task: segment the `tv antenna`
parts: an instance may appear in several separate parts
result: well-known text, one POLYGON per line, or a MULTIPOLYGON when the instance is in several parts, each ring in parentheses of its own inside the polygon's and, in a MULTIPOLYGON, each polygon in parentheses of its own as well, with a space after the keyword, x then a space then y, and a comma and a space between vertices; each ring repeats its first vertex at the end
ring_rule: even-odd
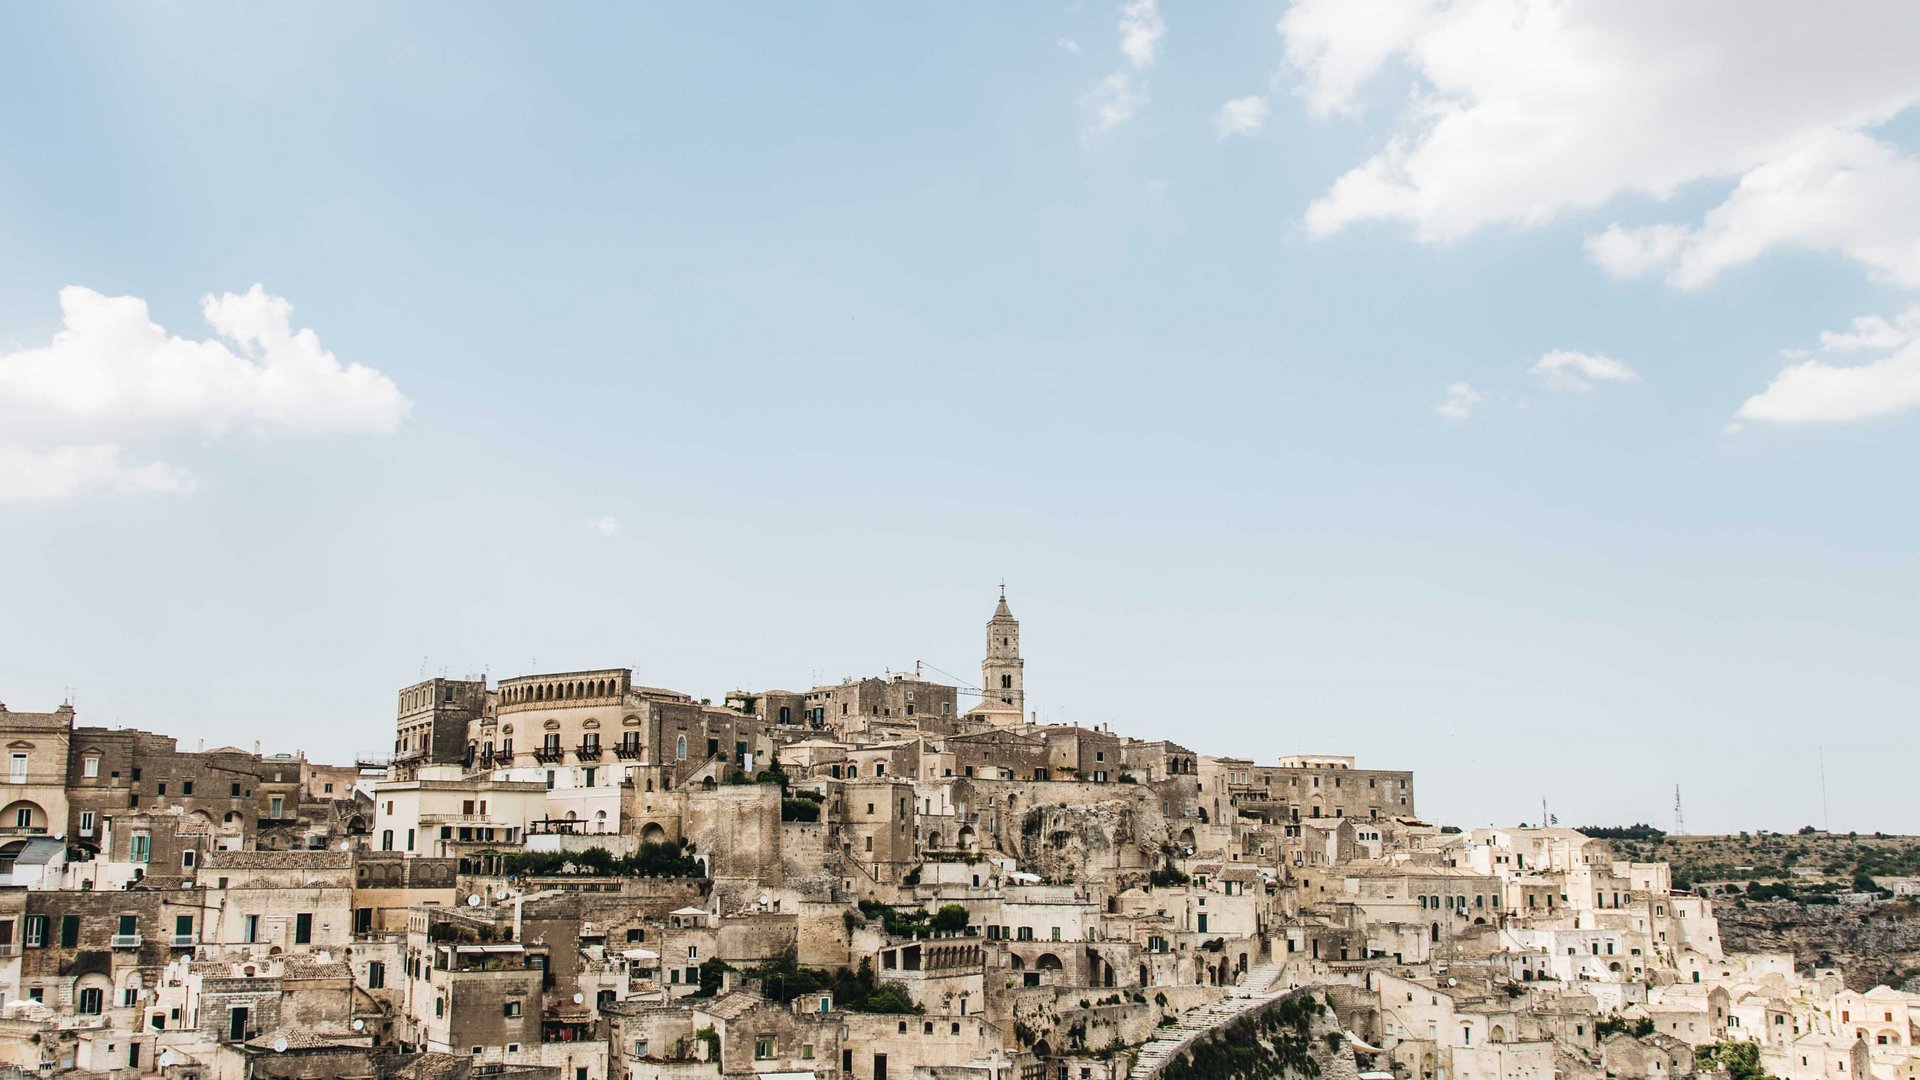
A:
POLYGON ((1682 806, 1680 786, 1676 783, 1675 787, 1673 812, 1674 816, 1674 835, 1679 836, 1687 835, 1682 806))

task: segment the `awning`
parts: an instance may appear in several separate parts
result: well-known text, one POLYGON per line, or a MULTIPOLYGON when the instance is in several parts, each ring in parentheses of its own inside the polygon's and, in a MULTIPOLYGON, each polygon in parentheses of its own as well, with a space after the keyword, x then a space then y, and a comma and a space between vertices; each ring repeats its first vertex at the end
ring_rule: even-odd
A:
POLYGON ((643 948, 623 950, 620 954, 625 960, 659 960, 659 954, 643 948))

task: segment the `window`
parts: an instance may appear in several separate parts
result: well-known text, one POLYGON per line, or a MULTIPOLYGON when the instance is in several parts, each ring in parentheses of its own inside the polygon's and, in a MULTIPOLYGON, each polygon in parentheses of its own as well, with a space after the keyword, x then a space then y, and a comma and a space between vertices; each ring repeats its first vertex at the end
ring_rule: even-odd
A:
POLYGON ((323 792, 329 794, 334 793, 334 785, 331 783, 325 783, 323 786, 323 792))
POLYGON ((257 943, 259 939, 260 916, 256 914, 245 915, 243 937, 243 943, 257 943))
POLYGON ((167 781, 160 781, 156 783, 156 795, 163 796, 167 794, 167 781))
POLYGON ((82 1015, 98 1015, 102 1012, 103 1000, 103 991, 98 987, 86 987, 79 991, 77 999, 77 1012, 82 1015))
POLYGON ((241 798, 241 786, 238 782, 230 784, 230 798, 241 798))
POLYGON ((69 914, 61 916, 60 938, 60 946, 64 948, 72 948, 77 947, 79 938, 80 920, 79 916, 75 914, 69 914))
POLYGON ((25 783, 28 775, 28 755, 24 753, 12 753, 10 757, 10 778, 13 783, 25 783))
POLYGON ((83 776, 87 778, 97 778, 100 773, 100 757, 91 754, 84 757, 83 762, 83 776))
POLYGON ((24 944, 28 947, 43 947, 46 941, 48 924, 48 915, 27 915, 24 922, 24 944))
POLYGON ((508 1001, 503 1004, 503 1017, 508 1018, 519 1018, 522 1014, 522 1003, 518 1001, 508 1001))
POLYGON ((183 868, 190 869, 194 867, 196 862, 196 852, 192 849, 183 850, 182 857, 182 862, 183 868))
POLYGON ((392 851, 394 848, 394 831, 390 829, 382 831, 381 850, 386 851, 392 851))
POLYGON ((294 940, 294 944, 310 944, 312 937, 312 923, 313 917, 311 913, 297 913, 296 918, 294 940))
POLYGON ((774 1056, 773 1045, 773 1040, 765 1037, 755 1039, 754 1050, 754 1056, 756 1060, 765 1060, 770 1059, 774 1056))
POLYGON ((372 961, 368 963, 366 983, 369 989, 381 989, 385 987, 385 966, 383 962, 377 961, 372 961))
POLYGON ((677 738, 675 754, 676 759, 685 759, 687 755, 687 741, 685 735, 681 735, 677 738))
POLYGON ((89 837, 93 835, 95 824, 95 811, 88 810, 80 812, 79 821, 80 836, 89 837))
POLYGON ((189 780, 181 781, 181 796, 184 797, 192 796, 194 792, 194 782, 189 780))

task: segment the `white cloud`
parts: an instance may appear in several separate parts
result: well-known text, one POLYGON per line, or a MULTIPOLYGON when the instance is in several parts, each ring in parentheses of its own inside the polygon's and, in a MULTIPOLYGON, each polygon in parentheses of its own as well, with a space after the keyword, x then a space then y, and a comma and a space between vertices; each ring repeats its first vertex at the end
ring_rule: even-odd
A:
POLYGON ((1891 320, 1874 315, 1854 319, 1851 331, 1822 333, 1821 346, 1827 352, 1875 351, 1885 354, 1864 364, 1838 365, 1818 358, 1802 360, 1780 371, 1763 391, 1747 399, 1738 410, 1737 419, 1784 424, 1839 422, 1872 418, 1920 407, 1920 304, 1891 320))
POLYGON ((1122 9, 1118 25, 1119 45, 1125 65, 1106 76, 1081 98, 1081 104, 1091 116, 1086 138, 1090 141, 1130 120, 1146 100, 1142 76, 1153 66, 1167 28, 1155 0, 1129 0, 1122 9))
POLYGON ((1639 383, 1641 376, 1622 362, 1602 354, 1591 354, 1570 350, 1555 349, 1545 354, 1529 369, 1531 373, 1541 378, 1549 388, 1585 392, 1594 390, 1596 382, 1639 383))
POLYGON ((1058 42, 1059 47, 1064 51, 1073 55, 1078 55, 1081 51, 1081 47, 1077 41, 1071 38, 1062 37, 1058 42))
POLYGON ((1820 335, 1821 348, 1832 351, 1891 350, 1920 338, 1920 304, 1915 304, 1892 320, 1879 316, 1861 316, 1852 320, 1850 332, 1826 331, 1820 335))
POLYGON ((1665 266, 1675 284, 1692 287, 1779 244, 1841 252, 1896 280, 1920 283, 1920 183, 1912 179, 1916 163, 1860 133, 1920 100, 1920 68, 1912 61, 1912 43, 1920 37, 1920 6, 1905 0, 1860 0, 1838 19, 1830 9, 1796 0, 1629 0, 1576 4, 1553 0, 1404 0, 1362 5, 1345 0, 1295 0, 1279 25, 1299 92, 1318 114, 1352 111, 1365 84, 1392 63, 1414 83, 1383 148, 1339 177, 1306 211, 1309 232, 1323 236, 1370 219, 1406 222, 1423 241, 1446 241, 1494 224, 1528 226, 1632 192, 1665 199, 1696 180, 1740 180, 1739 190, 1698 224, 1612 230, 1589 243, 1595 258, 1613 272, 1642 273, 1665 266))
POLYGON ((1144 70, 1154 64, 1160 44, 1166 33, 1166 25, 1158 10, 1157 0, 1131 0, 1123 8, 1119 26, 1121 51, 1136 70, 1144 70))
POLYGON ((1130 120, 1144 101, 1144 97, 1134 86, 1130 74, 1124 71, 1117 71, 1102 79, 1081 101, 1091 114, 1089 136, 1098 136, 1130 120))
POLYGON ((1631 228, 1613 224, 1603 232, 1586 238, 1585 246, 1589 256, 1607 272, 1617 277, 1635 277, 1671 264, 1688 240, 1692 230, 1683 225, 1662 224, 1631 228))
POLYGON ((1724 271, 1750 262, 1773 248, 1800 248, 1841 254, 1865 266, 1874 276, 1911 288, 1920 288, 1920 161, 1900 156, 1895 149, 1856 131, 1818 130, 1778 157, 1748 172, 1725 201, 1708 213, 1697 228, 1666 224, 1625 231, 1617 225, 1589 241, 1589 249, 1604 268, 1620 277, 1666 269, 1668 283, 1687 290, 1707 286, 1724 271), (1639 258, 1621 258, 1626 236, 1639 243, 1639 258))
POLYGON ((1467 420, 1476 406, 1485 400, 1483 395, 1466 382, 1457 382, 1447 386, 1445 398, 1436 407, 1436 412, 1449 419, 1457 421, 1467 420))
POLYGON ((602 536, 609 537, 617 535, 621 529, 621 523, 615 518, 609 515, 603 515, 592 519, 587 522, 588 529, 602 536))
POLYGON ((1257 132, 1264 124, 1268 111, 1268 103, 1264 95, 1252 95, 1228 100, 1221 105, 1215 116, 1214 123, 1217 133, 1222 137, 1257 132))
POLYGON ((188 472, 161 462, 133 463, 125 460, 122 448, 108 443, 37 450, 0 445, 0 502, 59 501, 90 494, 148 494, 191 492, 196 482, 188 472))
POLYGON ((183 492, 193 485, 188 472, 163 462, 129 463, 124 443, 187 430, 213 438, 237 426, 259 431, 390 433, 411 407, 386 375, 358 364, 344 364, 322 347, 314 331, 290 327, 291 305, 256 285, 246 293, 203 297, 202 311, 215 336, 204 341, 174 337, 151 321, 146 303, 135 297, 108 297, 76 285, 60 290, 63 327, 47 346, 0 354, 0 500, 65 498, 89 492, 183 492))

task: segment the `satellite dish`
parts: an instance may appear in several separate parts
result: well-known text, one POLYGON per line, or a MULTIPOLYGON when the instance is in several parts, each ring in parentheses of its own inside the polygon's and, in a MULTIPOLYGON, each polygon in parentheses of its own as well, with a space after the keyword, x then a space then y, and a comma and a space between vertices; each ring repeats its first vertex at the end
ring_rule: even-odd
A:
POLYGON ((573 1003, 577 1005, 584 1003, 584 997, 582 993, 575 993, 572 997, 573 1003))
POLYGON ((468 906, 473 907, 479 906, 483 902, 479 894, 469 894, 466 902, 468 906))
POLYGON ((283 1036, 276 1038, 271 1046, 276 1053, 282 1053, 286 1051, 288 1047, 288 1040, 283 1036))
POLYGON ((355 1019, 352 1023, 352 1027, 356 1032, 360 1031, 364 1031, 366 1027, 366 1023, 364 1019, 355 1019))

